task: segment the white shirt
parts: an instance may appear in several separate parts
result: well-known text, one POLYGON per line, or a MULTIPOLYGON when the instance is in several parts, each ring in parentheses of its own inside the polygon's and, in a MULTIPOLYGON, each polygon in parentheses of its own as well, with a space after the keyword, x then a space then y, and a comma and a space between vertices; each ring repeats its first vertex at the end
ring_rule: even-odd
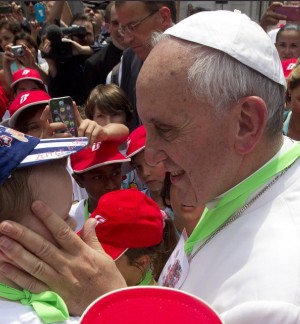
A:
MULTIPOLYGON (((225 323, 234 324, 267 324, 300 323, 300 182, 300 162, 298 159, 285 174, 281 177, 237 219, 220 232, 205 246, 195 255, 191 262, 189 273, 181 289, 202 298, 214 308, 221 316, 225 323)), ((289 145, 286 138, 284 148, 289 145)), ((197 244, 192 252, 198 248, 197 244)))

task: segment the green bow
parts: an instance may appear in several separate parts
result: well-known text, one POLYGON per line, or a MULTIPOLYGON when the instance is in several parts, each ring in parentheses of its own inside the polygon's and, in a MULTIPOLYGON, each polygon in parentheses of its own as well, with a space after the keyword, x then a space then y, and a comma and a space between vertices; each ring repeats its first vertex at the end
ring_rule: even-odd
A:
POLYGON ((48 291, 37 294, 32 293, 26 290, 18 290, 8 286, 0 283, 0 297, 10 300, 15 301, 20 301, 24 305, 32 306, 36 312, 43 322, 47 323, 51 323, 60 322, 68 319, 69 315, 67 307, 64 301, 59 295, 54 292, 48 291))
POLYGON ((144 278, 143 279, 138 285, 139 286, 145 286, 150 285, 151 282, 153 278, 152 276, 152 272, 149 270, 147 270, 147 271, 144 278))

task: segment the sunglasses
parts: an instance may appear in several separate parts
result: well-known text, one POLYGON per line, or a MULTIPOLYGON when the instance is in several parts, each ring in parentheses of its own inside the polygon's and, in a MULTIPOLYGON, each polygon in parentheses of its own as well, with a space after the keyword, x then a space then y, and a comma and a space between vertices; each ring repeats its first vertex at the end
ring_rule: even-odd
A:
POLYGON ((25 6, 29 6, 31 2, 33 6, 34 5, 39 1, 36 0, 34 1, 24 1, 25 6))

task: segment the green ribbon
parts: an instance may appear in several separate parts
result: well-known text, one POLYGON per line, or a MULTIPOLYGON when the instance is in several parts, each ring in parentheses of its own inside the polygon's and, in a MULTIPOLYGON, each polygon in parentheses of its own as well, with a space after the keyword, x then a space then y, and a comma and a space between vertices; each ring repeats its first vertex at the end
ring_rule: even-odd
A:
POLYGON ((42 321, 46 323, 52 323, 64 321, 68 319, 69 315, 67 307, 63 299, 59 295, 54 292, 48 291, 37 294, 32 293, 26 290, 18 290, 8 286, 0 283, 0 297, 10 300, 15 301, 20 301, 22 305, 32 306, 35 311, 42 321))
POLYGON ((292 147, 275 158, 245 180, 239 184, 222 197, 213 209, 205 208, 201 217, 197 225, 190 236, 185 243, 184 250, 187 255, 191 254, 193 248, 197 243, 206 239, 211 235, 240 208, 245 204, 249 196, 267 182, 274 176, 292 164, 300 155, 300 142, 295 142, 292 147))
POLYGON ((138 285, 139 286, 145 286, 150 285, 151 282, 153 278, 152 276, 152 272, 149 270, 147 270, 147 271, 144 278, 143 279, 138 285))
POLYGON ((90 216, 88 208, 88 199, 86 199, 84 203, 84 217, 86 222, 89 218, 89 214, 90 216))

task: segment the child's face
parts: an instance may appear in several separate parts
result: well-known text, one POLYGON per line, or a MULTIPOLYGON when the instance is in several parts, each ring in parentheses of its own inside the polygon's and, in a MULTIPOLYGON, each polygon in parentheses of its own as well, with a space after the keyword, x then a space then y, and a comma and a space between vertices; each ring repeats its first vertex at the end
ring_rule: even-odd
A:
POLYGON ((138 176, 140 179, 147 187, 150 191, 161 191, 163 187, 166 172, 163 163, 159 163, 154 166, 150 166, 150 165, 146 163, 144 156, 144 150, 143 150, 131 158, 131 162, 132 166, 136 169, 138 176))
POLYGON ((117 267, 121 273, 125 280, 127 284, 127 286, 135 286, 139 284, 142 281, 144 272, 147 270, 143 268, 142 268, 141 264, 138 264, 139 259, 138 261, 137 259, 137 265, 135 265, 131 263, 129 257, 124 254, 123 254, 116 260, 115 261, 117 267))
POLYGON ((22 92, 26 91, 37 90, 41 90, 36 82, 37 81, 26 79, 17 83, 15 91, 15 97, 22 92))
POLYGON ((98 124, 101 126, 104 126, 110 123, 118 123, 126 125, 126 115, 124 111, 119 111, 114 114, 110 114, 104 113, 101 109, 97 108, 96 108, 94 112, 93 119, 98 124))
POLYGON ((44 109, 45 108, 40 108, 42 109, 38 109, 35 114, 31 117, 27 118, 28 119, 23 120, 22 130, 25 134, 37 137, 41 137, 40 136, 42 132, 42 126, 40 118, 44 109))
MULTIPOLYGON (((35 172, 33 171, 28 180, 29 187, 33 195, 34 200, 41 200, 44 202, 55 212, 70 225, 72 229, 75 229, 77 223, 69 216, 69 212, 72 202, 72 184, 70 176, 64 164, 59 164, 51 168, 43 169, 39 169, 35 172)), ((38 233, 51 242, 56 243, 48 230, 40 220, 35 216, 31 214, 28 214, 20 220, 20 223, 38 233)))
POLYGON ((191 232, 197 224, 201 216, 204 209, 204 207, 202 206, 194 207, 196 206, 187 206, 182 204, 179 198, 178 193, 178 188, 175 186, 171 184, 170 191, 170 201, 172 209, 174 213, 175 223, 176 226, 181 232, 185 227, 189 235, 191 232))
POLYGON ((97 203, 100 197, 105 194, 111 191, 115 190, 119 190, 121 187, 121 166, 120 162, 115 164, 105 165, 83 173, 78 179, 76 176, 76 179, 82 187, 84 187, 88 193, 89 199, 97 203))

